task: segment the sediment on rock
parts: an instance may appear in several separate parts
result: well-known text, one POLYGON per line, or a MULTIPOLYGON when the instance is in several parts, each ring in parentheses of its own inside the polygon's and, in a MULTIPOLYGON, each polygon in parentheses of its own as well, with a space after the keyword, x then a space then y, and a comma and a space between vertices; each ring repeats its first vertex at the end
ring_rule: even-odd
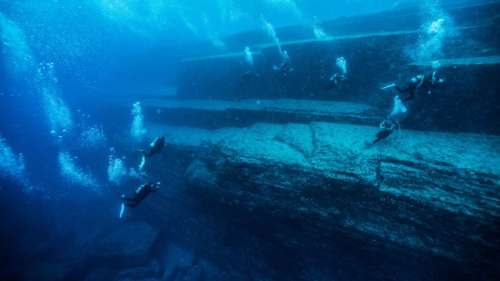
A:
POLYGON ((500 138, 491 136, 467 134, 428 133, 411 131, 398 132, 388 140, 375 145, 367 145, 379 129, 374 127, 323 123, 309 124, 260 124, 244 129, 229 128, 211 131, 198 129, 160 126, 153 129, 155 133, 166 133, 169 140, 168 149, 184 153, 186 158, 196 159, 186 173, 188 184, 203 194, 212 194, 205 197, 236 208, 265 211, 268 216, 296 218, 311 235, 333 235, 343 233, 361 241, 370 239, 380 246, 427 253, 457 261, 480 260, 485 263, 496 262, 484 253, 493 253, 500 248, 498 221, 500 217, 500 197, 496 191, 500 188, 500 169, 497 164, 500 159, 500 138))

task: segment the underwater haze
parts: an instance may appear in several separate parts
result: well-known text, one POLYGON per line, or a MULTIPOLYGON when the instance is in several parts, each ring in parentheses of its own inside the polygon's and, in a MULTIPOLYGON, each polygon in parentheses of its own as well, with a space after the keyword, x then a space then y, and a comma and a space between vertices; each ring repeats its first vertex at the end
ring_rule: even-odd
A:
POLYGON ((91 0, 0 0, 0 261, 0 280, 43 281, 341 281, 500 280, 500 76, 500 0, 91 0))

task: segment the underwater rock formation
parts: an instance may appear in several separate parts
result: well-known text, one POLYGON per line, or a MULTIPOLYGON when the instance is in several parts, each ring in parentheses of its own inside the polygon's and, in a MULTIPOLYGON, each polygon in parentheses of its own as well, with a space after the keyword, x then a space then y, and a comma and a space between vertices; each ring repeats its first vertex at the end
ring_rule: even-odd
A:
MULTIPOLYGON (((477 263, 493 265, 499 249, 500 188, 500 137, 469 134, 427 133, 412 131, 398 132, 386 141, 370 147, 365 143, 371 140, 379 128, 365 126, 322 123, 306 124, 259 124, 245 129, 229 128, 211 131, 200 129, 158 126, 151 131, 167 133, 168 147, 194 161, 186 171, 186 181, 203 200, 267 217, 288 218, 299 224, 302 232, 315 245, 329 240, 324 237, 346 236, 362 245, 382 251, 392 251, 435 256, 461 263, 477 263)), ((285 238, 279 231, 271 234, 286 243, 296 243, 285 238)), ((325 245, 316 245, 319 249, 325 245)))
POLYGON ((128 223, 116 226, 116 228, 108 232, 103 233, 99 238, 92 241, 86 253, 87 259, 93 263, 100 261, 112 261, 116 263, 124 263, 129 264, 140 263, 148 258, 151 251, 152 247, 158 236, 159 232, 148 224, 139 222, 137 223, 128 223))
POLYGON ((441 66, 440 71, 446 81, 445 85, 431 95, 425 95, 411 105, 412 115, 403 123, 406 129, 485 133, 500 135, 500 128, 492 123, 500 113, 500 106, 496 95, 500 90, 498 84, 492 82, 491 77, 498 77, 500 72, 498 14, 500 1, 460 4, 452 0, 443 9, 443 13, 448 15, 452 24, 448 26, 447 16, 429 14, 417 8, 398 9, 357 17, 339 18, 323 24, 324 31, 331 36, 325 40, 312 37, 308 27, 300 26, 287 27, 277 30, 283 45, 291 56, 294 70, 286 79, 280 79, 272 69, 272 63, 280 61, 279 54, 262 31, 257 31, 237 34, 223 40, 232 48, 225 54, 215 53, 183 60, 177 95, 185 99, 277 99, 281 98, 361 101, 374 106, 389 102, 397 92, 379 90, 382 84, 395 82, 404 77, 430 71, 437 60, 441 66), (349 66, 349 76, 341 88, 331 91, 324 90, 335 66, 335 57, 345 57, 349 66), (249 45, 258 55, 252 70, 259 74, 255 79, 242 84, 242 76, 247 70, 242 49, 249 45), (430 19, 443 23, 444 30, 430 35, 424 32, 430 19), (430 52, 422 57, 414 53, 421 53, 422 49, 430 52))
POLYGON ((243 127, 260 122, 287 123, 293 122, 306 123, 313 121, 322 121, 372 125, 380 123, 383 114, 374 108, 365 104, 348 102, 341 102, 314 100, 274 99, 262 100, 258 99, 234 101, 222 100, 187 99, 182 100, 168 99, 149 99, 143 102, 151 120, 156 120, 178 125, 186 125, 203 128, 218 128, 230 126, 243 127))
MULTIPOLYGON (((152 262, 152 263, 146 266, 144 266, 133 268, 129 268, 119 273, 116 278, 118 280, 145 280, 151 277, 152 276, 158 276, 160 272, 160 265, 155 261, 152 262)), ((154 280, 156 279, 152 279, 150 280, 154 280)))

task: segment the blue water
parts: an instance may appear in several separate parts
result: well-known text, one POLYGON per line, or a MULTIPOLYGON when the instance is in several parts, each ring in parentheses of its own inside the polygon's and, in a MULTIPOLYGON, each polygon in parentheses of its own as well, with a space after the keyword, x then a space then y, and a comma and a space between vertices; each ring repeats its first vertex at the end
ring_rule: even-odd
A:
MULTIPOLYGON (((453 267, 463 265, 455 258, 432 253, 412 255, 413 250, 394 248, 389 243, 371 251, 368 243, 358 247, 344 230, 323 236, 304 222, 312 218, 292 218, 262 211, 250 212, 237 201, 210 204, 200 195, 189 188, 187 168, 196 156, 171 147, 185 136, 168 130, 167 145, 157 157, 142 163, 140 149, 148 149, 157 132, 157 124, 205 129, 246 128, 258 123, 286 124, 331 121, 320 117, 300 117, 303 111, 297 108, 297 115, 249 113, 242 115, 200 113, 196 110, 179 113, 165 113, 159 108, 151 111, 151 99, 183 100, 195 98, 208 105, 214 100, 227 100, 260 105, 262 100, 289 99, 350 102, 370 105, 383 119, 375 121, 357 121, 352 124, 376 126, 385 118, 398 122, 398 131, 410 130, 481 135, 498 144, 498 88, 490 78, 498 74, 498 62, 470 68, 460 74, 442 58, 498 57, 498 12, 490 11, 493 19, 481 21, 483 14, 469 15, 457 7, 497 1, 379 0, 240 0, 88 0, 0 0, 0 280, 311 280, 457 280, 459 274, 465 280, 490 280, 499 270, 490 270, 490 263, 477 262, 456 274, 453 267), (401 62, 429 63, 425 71, 436 71, 445 78, 447 93, 428 95, 432 101, 419 99, 409 105, 394 97, 394 85, 419 73, 401 62), (138 208, 124 208, 119 196, 132 193, 146 181, 161 181, 161 191, 151 194, 138 208), (401 36, 382 44, 374 39, 366 39, 366 49, 349 46, 352 34, 398 32, 402 30, 416 35, 414 39, 401 36), (488 36, 460 27, 478 23, 486 25, 485 30, 497 30, 488 36), (333 83, 335 73, 347 78, 328 91, 323 84, 333 83), (374 15, 387 12, 398 15, 396 24, 374 15), (281 78, 265 80, 279 74, 281 65, 287 61, 291 66, 281 78), (344 38, 338 44, 320 45, 336 36, 344 38), (320 244, 336 244, 335 248, 322 251, 320 244), (310 50, 303 41, 321 42, 310 50), (479 87, 484 94, 480 96, 467 96, 479 87), (476 275, 483 267, 488 269, 485 276, 476 275), (315 233, 305 238, 296 234, 302 232, 315 233), (327 24, 338 19, 347 21, 342 24, 327 24), (370 29, 380 22, 380 30, 370 29), (212 56, 224 58, 203 60, 212 56)), ((476 259, 497 260, 498 238, 490 238, 488 252, 476 259)), ((246 174, 247 170, 237 170, 225 186, 238 185, 239 173, 246 174)), ((492 157, 498 156, 498 148, 491 148, 492 157)), ((278 192, 272 200, 288 197, 278 192)), ((218 159, 213 166, 224 165, 224 159, 218 159)), ((492 216, 491 224, 498 223, 499 216, 492 216)), ((201 154, 211 154, 207 148, 201 154)))

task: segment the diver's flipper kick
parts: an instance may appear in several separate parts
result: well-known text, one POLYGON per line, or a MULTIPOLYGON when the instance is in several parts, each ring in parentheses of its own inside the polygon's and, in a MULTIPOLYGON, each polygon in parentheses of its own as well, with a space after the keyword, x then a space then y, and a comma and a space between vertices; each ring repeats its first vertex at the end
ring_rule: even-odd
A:
POLYGON ((126 207, 130 208, 134 208, 138 206, 148 195, 159 190, 160 188, 160 182, 155 182, 157 183, 146 183, 138 187, 133 193, 128 196, 127 196, 123 194, 121 197, 122 205, 121 203, 120 213, 119 217, 122 218, 124 214, 126 207))
POLYGON ((165 138, 163 135, 162 137, 158 137, 151 142, 150 146, 148 151, 144 150, 139 150, 142 154, 141 161, 139 165, 139 170, 141 170, 145 167, 146 159, 158 154, 160 154, 165 144, 165 138))
POLYGON ((405 103, 415 99, 417 94, 422 92, 430 94, 441 84, 445 83, 445 78, 439 77, 436 69, 430 73, 417 75, 408 80, 403 87, 400 86, 396 83, 391 83, 381 88, 381 90, 385 90, 393 88, 398 92, 405 95, 401 99, 400 96, 395 96, 392 111, 386 119, 381 122, 380 126, 380 130, 376 135, 375 139, 369 144, 374 144, 390 136, 396 128, 399 128, 399 122, 405 118, 408 110, 405 103))
POLYGON ((393 100, 393 108, 391 112, 388 117, 381 122, 379 126, 380 130, 377 133, 374 140, 370 143, 367 143, 367 145, 372 145, 378 143, 378 142, 387 138, 395 131, 395 129, 399 128, 399 122, 404 119, 408 110, 404 104, 399 96, 395 96, 393 100))
MULTIPOLYGON (((120 212, 119 216, 121 219, 124 215, 126 207, 133 208, 137 207, 148 195, 159 190, 160 186, 159 182, 154 183, 148 182, 138 187, 135 192, 128 196, 124 195, 121 196, 121 201, 120 212)), ((142 154, 141 159, 139 166, 139 170, 143 170, 147 159, 161 153, 162 150, 165 145, 165 137, 161 136, 156 138, 150 143, 149 150, 139 150, 142 154)))

